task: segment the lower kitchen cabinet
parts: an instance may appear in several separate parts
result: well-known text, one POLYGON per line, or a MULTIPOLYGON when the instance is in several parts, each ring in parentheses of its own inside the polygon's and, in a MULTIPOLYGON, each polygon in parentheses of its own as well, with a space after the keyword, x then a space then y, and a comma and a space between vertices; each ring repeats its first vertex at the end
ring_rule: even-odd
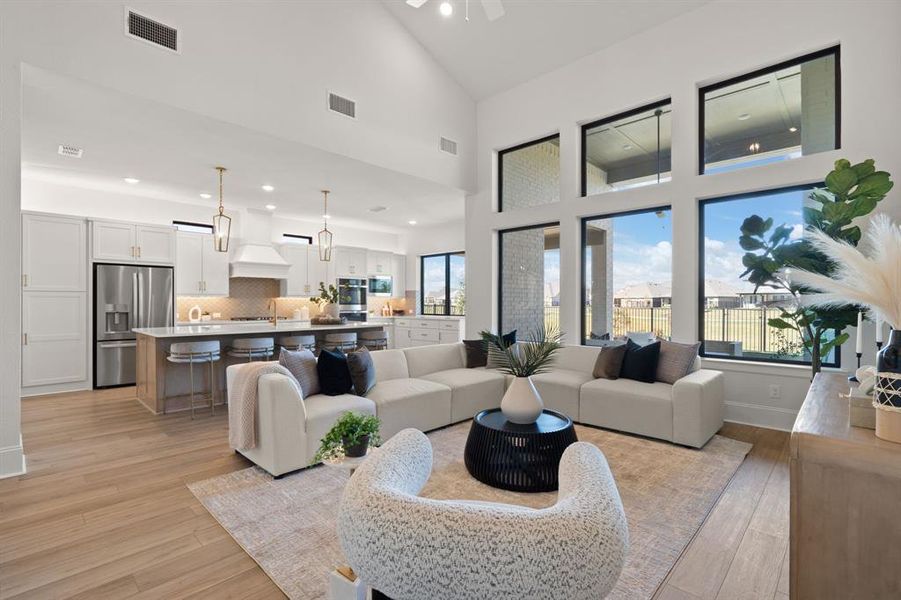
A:
POLYGON ((398 348, 438 344, 453 343, 462 340, 464 319, 454 318, 437 318, 420 317, 416 318, 399 318, 394 321, 394 342, 393 347, 398 348))
POLYGON ((86 292, 24 292, 22 298, 22 388, 65 384, 88 383, 88 360, 86 292))

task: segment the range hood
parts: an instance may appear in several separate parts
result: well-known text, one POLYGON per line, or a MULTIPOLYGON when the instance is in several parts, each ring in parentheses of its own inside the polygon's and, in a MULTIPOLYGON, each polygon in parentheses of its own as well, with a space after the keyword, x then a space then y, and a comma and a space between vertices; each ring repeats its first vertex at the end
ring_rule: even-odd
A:
POLYGON ((287 278, 290 265, 279 253, 271 242, 272 230, 272 216, 270 212, 251 209, 241 210, 239 223, 241 234, 230 262, 230 277, 281 279, 287 278))

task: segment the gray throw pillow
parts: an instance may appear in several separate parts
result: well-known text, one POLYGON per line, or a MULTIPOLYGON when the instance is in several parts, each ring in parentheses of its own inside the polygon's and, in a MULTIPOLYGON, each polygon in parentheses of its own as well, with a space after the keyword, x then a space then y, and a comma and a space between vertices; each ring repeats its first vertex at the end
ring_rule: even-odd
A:
POLYGON ((317 361, 315 355, 308 349, 293 351, 282 348, 279 357, 279 363, 290 371, 297 381, 304 399, 321 392, 321 388, 317 368, 317 361))
POLYGON ((662 340, 656 375, 656 381, 672 384, 693 371, 694 364, 698 354, 700 343, 684 344, 662 340))
POLYGON ((603 347, 597 358, 592 374, 594 378, 618 379, 627 348, 626 344, 619 344, 603 347))
POLYGON ((365 347, 361 347, 357 350, 347 354, 347 362, 354 388, 355 395, 364 396, 376 385, 375 368, 369 350, 365 347))

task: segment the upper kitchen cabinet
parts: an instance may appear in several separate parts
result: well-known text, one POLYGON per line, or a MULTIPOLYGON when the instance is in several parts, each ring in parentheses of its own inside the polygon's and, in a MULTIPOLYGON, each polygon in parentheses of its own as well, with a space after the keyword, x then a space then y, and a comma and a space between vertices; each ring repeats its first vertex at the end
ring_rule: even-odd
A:
POLYGON ((391 294, 395 297, 404 297, 406 293, 406 285, 405 281, 406 269, 406 259, 405 255, 395 254, 392 257, 392 265, 391 270, 393 278, 392 283, 393 289, 391 294))
POLYGON ((393 259, 392 254, 388 252, 372 251, 367 251, 367 275, 391 275, 393 267, 392 263, 393 259))
POLYGON ((365 278, 367 275, 367 250, 362 248, 344 247, 336 247, 334 250, 334 257, 336 269, 335 274, 336 277, 346 277, 365 278))
POLYGON ((106 261, 132 263, 150 263, 173 264, 175 260, 176 249, 174 228, 168 226, 146 225, 107 221, 92 221, 92 258, 96 261, 106 261))
MULTIPOLYGON (((310 249, 313 247, 308 244, 296 244, 286 243, 281 248, 281 255, 291 265, 286 279, 282 280, 280 294, 285 297, 312 296, 314 287, 310 278, 310 262, 315 259, 318 263, 318 249, 316 256, 311 256, 310 249)), ((318 289, 318 281, 314 285, 318 289)))
POLYGON ((86 221, 82 219, 58 216, 26 213, 22 217, 22 287, 28 291, 50 291, 54 292, 87 290, 87 272, 86 221))
POLYGON ((311 295, 318 295, 319 284, 323 282, 326 286, 336 284, 336 263, 333 256, 333 261, 322 261, 319 257, 319 245, 308 246, 308 278, 311 289, 311 295))
POLYGON ((227 296, 229 292, 229 273, 228 254, 215 251, 211 235, 202 233, 177 232, 177 241, 176 280, 175 284, 177 296, 227 296))

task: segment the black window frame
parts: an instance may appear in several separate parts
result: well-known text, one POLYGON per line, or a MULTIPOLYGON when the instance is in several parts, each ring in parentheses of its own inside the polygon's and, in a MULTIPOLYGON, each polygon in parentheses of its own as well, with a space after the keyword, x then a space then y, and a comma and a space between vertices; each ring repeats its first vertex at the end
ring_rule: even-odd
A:
MULTIPOLYGON (((178 220, 173 220, 172 225, 176 227, 176 229, 180 231, 184 231, 185 230, 179 230, 177 226, 187 226, 199 228, 207 230, 210 235, 214 232, 214 225, 207 223, 200 223, 188 221, 178 220)), ((184 232, 191 233, 201 233, 199 232, 192 232, 186 231, 184 232)))
POLYGON ((581 197, 587 197, 587 140, 588 130, 600 126, 645 112, 666 106, 672 107, 672 98, 670 97, 651 103, 590 122, 582 125, 580 129, 581 143, 580 186, 581 197))
MULTIPOLYGON (((585 283, 586 267, 586 232, 588 222, 600 219, 609 219, 647 213, 654 213, 662 211, 670 211, 672 216, 672 205, 661 205, 663 206, 652 207, 587 216, 580 218, 580 305, 579 331, 580 345, 586 346, 587 339, 585 336, 586 327, 585 310, 585 305, 587 297, 587 292, 585 283)), ((672 276, 672 260, 671 262, 671 278, 672 276)))
MULTIPOLYGON (((552 227, 561 228, 561 222, 557 221, 538 224, 522 226, 498 230, 498 259, 497 288, 498 292, 497 297, 497 305, 496 309, 497 317, 498 334, 502 335, 503 333, 503 234, 535 229, 544 229, 552 227)), ((562 238, 562 228, 560 232, 562 238)))
POLYGON ((835 58, 835 146, 834 150, 841 150, 841 116, 842 112, 841 93, 841 45, 836 45, 825 49, 810 53, 718 82, 698 88, 698 109, 699 113, 698 130, 698 175, 705 175, 705 94, 729 86, 780 70, 795 66, 833 54, 835 58))
MULTIPOLYGON (((704 358, 783 365, 810 366, 810 361, 773 358, 734 356, 719 354, 707 354, 704 343, 705 321, 705 273, 706 259, 705 236, 705 208, 709 205, 732 201, 752 199, 780 193, 798 191, 807 191, 823 187, 823 182, 802 184, 703 199, 698 199, 698 293, 697 297, 698 325, 699 356, 704 358)), ((834 360, 830 362, 823 359, 822 367, 829 368, 841 368, 841 346, 836 346, 834 350, 834 360)))
POLYGON ((298 234, 284 233, 282 235, 283 239, 285 238, 289 238, 293 240, 306 240, 309 245, 313 245, 313 237, 311 236, 298 234))
POLYGON ((558 132, 553 134, 534 140, 501 150, 497 151, 497 167, 498 187, 497 212, 504 212, 503 205, 503 159, 504 155, 536 145, 548 142, 557 139, 559 144, 560 137, 560 133, 558 132))
POLYGON ((420 287, 419 296, 420 314, 424 316, 457 316, 461 317, 465 316, 465 307, 463 315, 458 315, 451 313, 450 259, 451 256, 465 256, 465 251, 452 251, 450 252, 436 253, 424 255, 420 255, 420 287), (425 270, 424 265, 425 259, 439 257, 444 257, 445 279, 445 290, 444 313, 424 313, 425 277, 425 270))

